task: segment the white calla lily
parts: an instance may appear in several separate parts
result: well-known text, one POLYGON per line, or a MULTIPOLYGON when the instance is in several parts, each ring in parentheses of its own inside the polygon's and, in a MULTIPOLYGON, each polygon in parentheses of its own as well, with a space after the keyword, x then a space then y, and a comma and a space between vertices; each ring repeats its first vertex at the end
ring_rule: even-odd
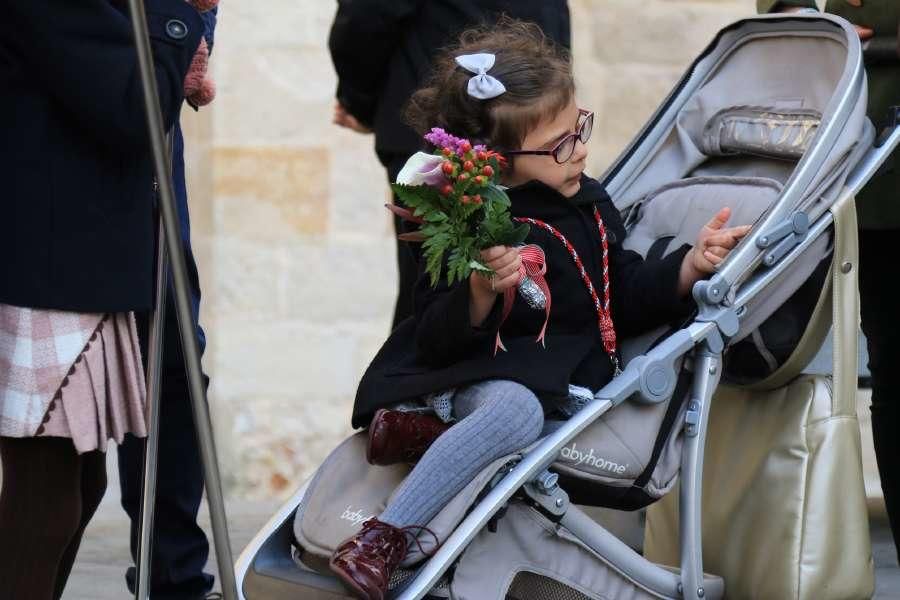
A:
POLYGON ((423 152, 418 152, 410 157, 398 175, 396 183, 404 185, 416 186, 425 184, 435 186, 441 184, 446 179, 442 171, 442 165, 445 159, 440 156, 423 152))

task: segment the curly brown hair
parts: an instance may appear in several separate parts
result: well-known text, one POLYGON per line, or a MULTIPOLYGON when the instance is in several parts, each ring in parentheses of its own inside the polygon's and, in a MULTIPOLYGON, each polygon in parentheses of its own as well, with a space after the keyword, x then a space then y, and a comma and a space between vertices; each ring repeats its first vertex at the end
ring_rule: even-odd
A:
POLYGON ((568 105, 574 96, 575 87, 569 52, 549 39, 536 24, 504 17, 494 26, 482 26, 462 32, 457 44, 441 52, 428 82, 411 97, 405 112, 406 122, 423 135, 434 127, 440 127, 457 136, 468 138, 474 143, 486 144, 499 151, 519 149, 528 132, 545 118, 554 116, 568 105), (488 72, 505 86, 507 92, 488 100, 480 100, 468 95, 467 86, 472 74, 455 63, 455 56, 489 51, 496 56, 495 64, 488 72))

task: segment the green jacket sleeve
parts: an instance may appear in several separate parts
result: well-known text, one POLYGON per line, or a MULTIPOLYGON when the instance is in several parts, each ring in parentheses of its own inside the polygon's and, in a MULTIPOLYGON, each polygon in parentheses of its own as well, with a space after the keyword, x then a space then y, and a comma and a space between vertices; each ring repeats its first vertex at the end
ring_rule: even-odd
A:
POLYGON ((773 12, 776 8, 785 7, 793 7, 816 8, 817 6, 813 0, 757 0, 757 9, 759 13, 766 13, 773 12))

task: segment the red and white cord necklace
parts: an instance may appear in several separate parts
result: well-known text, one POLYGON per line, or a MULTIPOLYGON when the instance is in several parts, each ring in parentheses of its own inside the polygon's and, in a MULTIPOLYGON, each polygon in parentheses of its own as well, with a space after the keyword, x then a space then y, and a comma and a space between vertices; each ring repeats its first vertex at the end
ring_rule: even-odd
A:
MULTIPOLYGON (((561 232, 551 225, 541 220, 530 218, 515 218, 514 221, 527 223, 546 230, 563 244, 571 256, 592 299, 598 318, 598 324, 604 348, 614 368, 614 374, 618 376, 621 372, 617 351, 617 340, 610 307, 610 284, 608 258, 608 241, 606 229, 596 205, 593 212, 601 240, 602 269, 603 287, 603 297, 602 302, 597 292, 592 281, 574 247, 561 232)), ((547 303, 549 308, 550 299, 548 294, 547 303)))

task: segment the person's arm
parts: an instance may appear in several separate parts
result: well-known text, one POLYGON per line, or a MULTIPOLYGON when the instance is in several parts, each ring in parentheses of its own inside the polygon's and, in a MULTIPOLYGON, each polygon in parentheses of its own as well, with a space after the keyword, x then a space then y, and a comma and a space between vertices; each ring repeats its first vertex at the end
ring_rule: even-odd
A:
POLYGON ((364 127, 371 127, 379 96, 386 74, 390 59, 405 33, 405 24, 415 14, 423 0, 338 0, 338 8, 329 37, 329 47, 333 63, 338 76, 337 99, 341 106, 364 127))
MULTIPOLYGON (((762 13, 775 12, 796 12, 802 9, 807 8, 818 9, 816 3, 811 0, 758 0, 757 4, 758 12, 762 13)), ((875 33, 872 28, 854 23, 854 27, 862 42, 873 38, 875 33)))
POLYGON ((211 10, 206 12, 201 15, 204 23, 204 31, 203 35, 206 40, 210 55, 212 54, 214 43, 214 36, 217 23, 217 17, 218 7, 216 7, 211 10))
MULTIPOLYGON (((609 244, 609 265, 612 315, 616 331, 621 339, 639 334, 679 318, 687 317, 696 307, 690 294, 684 295, 680 289, 682 265, 690 249, 690 245, 684 245, 659 260, 644 260, 641 255, 623 247, 626 231, 619 212, 608 198, 597 202, 605 225, 612 240, 609 244)), ((595 282, 595 286, 600 286, 601 282, 595 282)))
MULTIPOLYGON (((62 107, 83 124, 86 135, 94 135, 100 143, 126 152, 130 149, 145 150, 149 143, 141 82, 131 24, 127 14, 116 8, 107 0, 0 0, 0 35, 13 54, 22 61, 29 75, 62 107)), ((203 23, 199 14, 183 0, 147 0, 146 7, 163 118, 167 129, 173 125, 183 101, 183 81, 203 31, 203 23)))
POLYGON ((644 260, 638 253, 622 248, 620 243, 611 245, 609 254, 612 315, 616 330, 620 337, 628 337, 639 334, 676 319, 687 317, 696 308, 691 294, 683 295, 679 285, 683 261, 691 248, 686 244, 659 260, 644 260))
POLYGON ((812 0, 757 0, 757 11, 761 14, 772 12, 780 12, 789 8, 817 8, 816 3, 812 0))
MULTIPOLYGON (((731 215, 730 208, 722 208, 699 232, 694 246, 684 245, 660 260, 642 259, 638 254, 623 249, 619 242, 610 246, 610 262, 613 314, 617 327, 625 335, 634 334, 685 316, 693 310, 692 290, 695 283, 710 276, 751 228, 746 225, 725 227, 731 215)), ((616 233, 618 240, 624 239, 625 231, 617 210, 607 210, 607 227, 616 233)))
POLYGON ((433 289, 428 275, 422 272, 416 286, 415 296, 416 340, 417 353, 423 362, 437 366, 446 365, 465 358, 480 344, 490 347, 499 326, 502 306, 502 300, 500 294, 491 294, 492 298, 483 315, 473 315, 480 311, 478 295, 482 292, 468 279, 450 286, 443 280, 433 289))

